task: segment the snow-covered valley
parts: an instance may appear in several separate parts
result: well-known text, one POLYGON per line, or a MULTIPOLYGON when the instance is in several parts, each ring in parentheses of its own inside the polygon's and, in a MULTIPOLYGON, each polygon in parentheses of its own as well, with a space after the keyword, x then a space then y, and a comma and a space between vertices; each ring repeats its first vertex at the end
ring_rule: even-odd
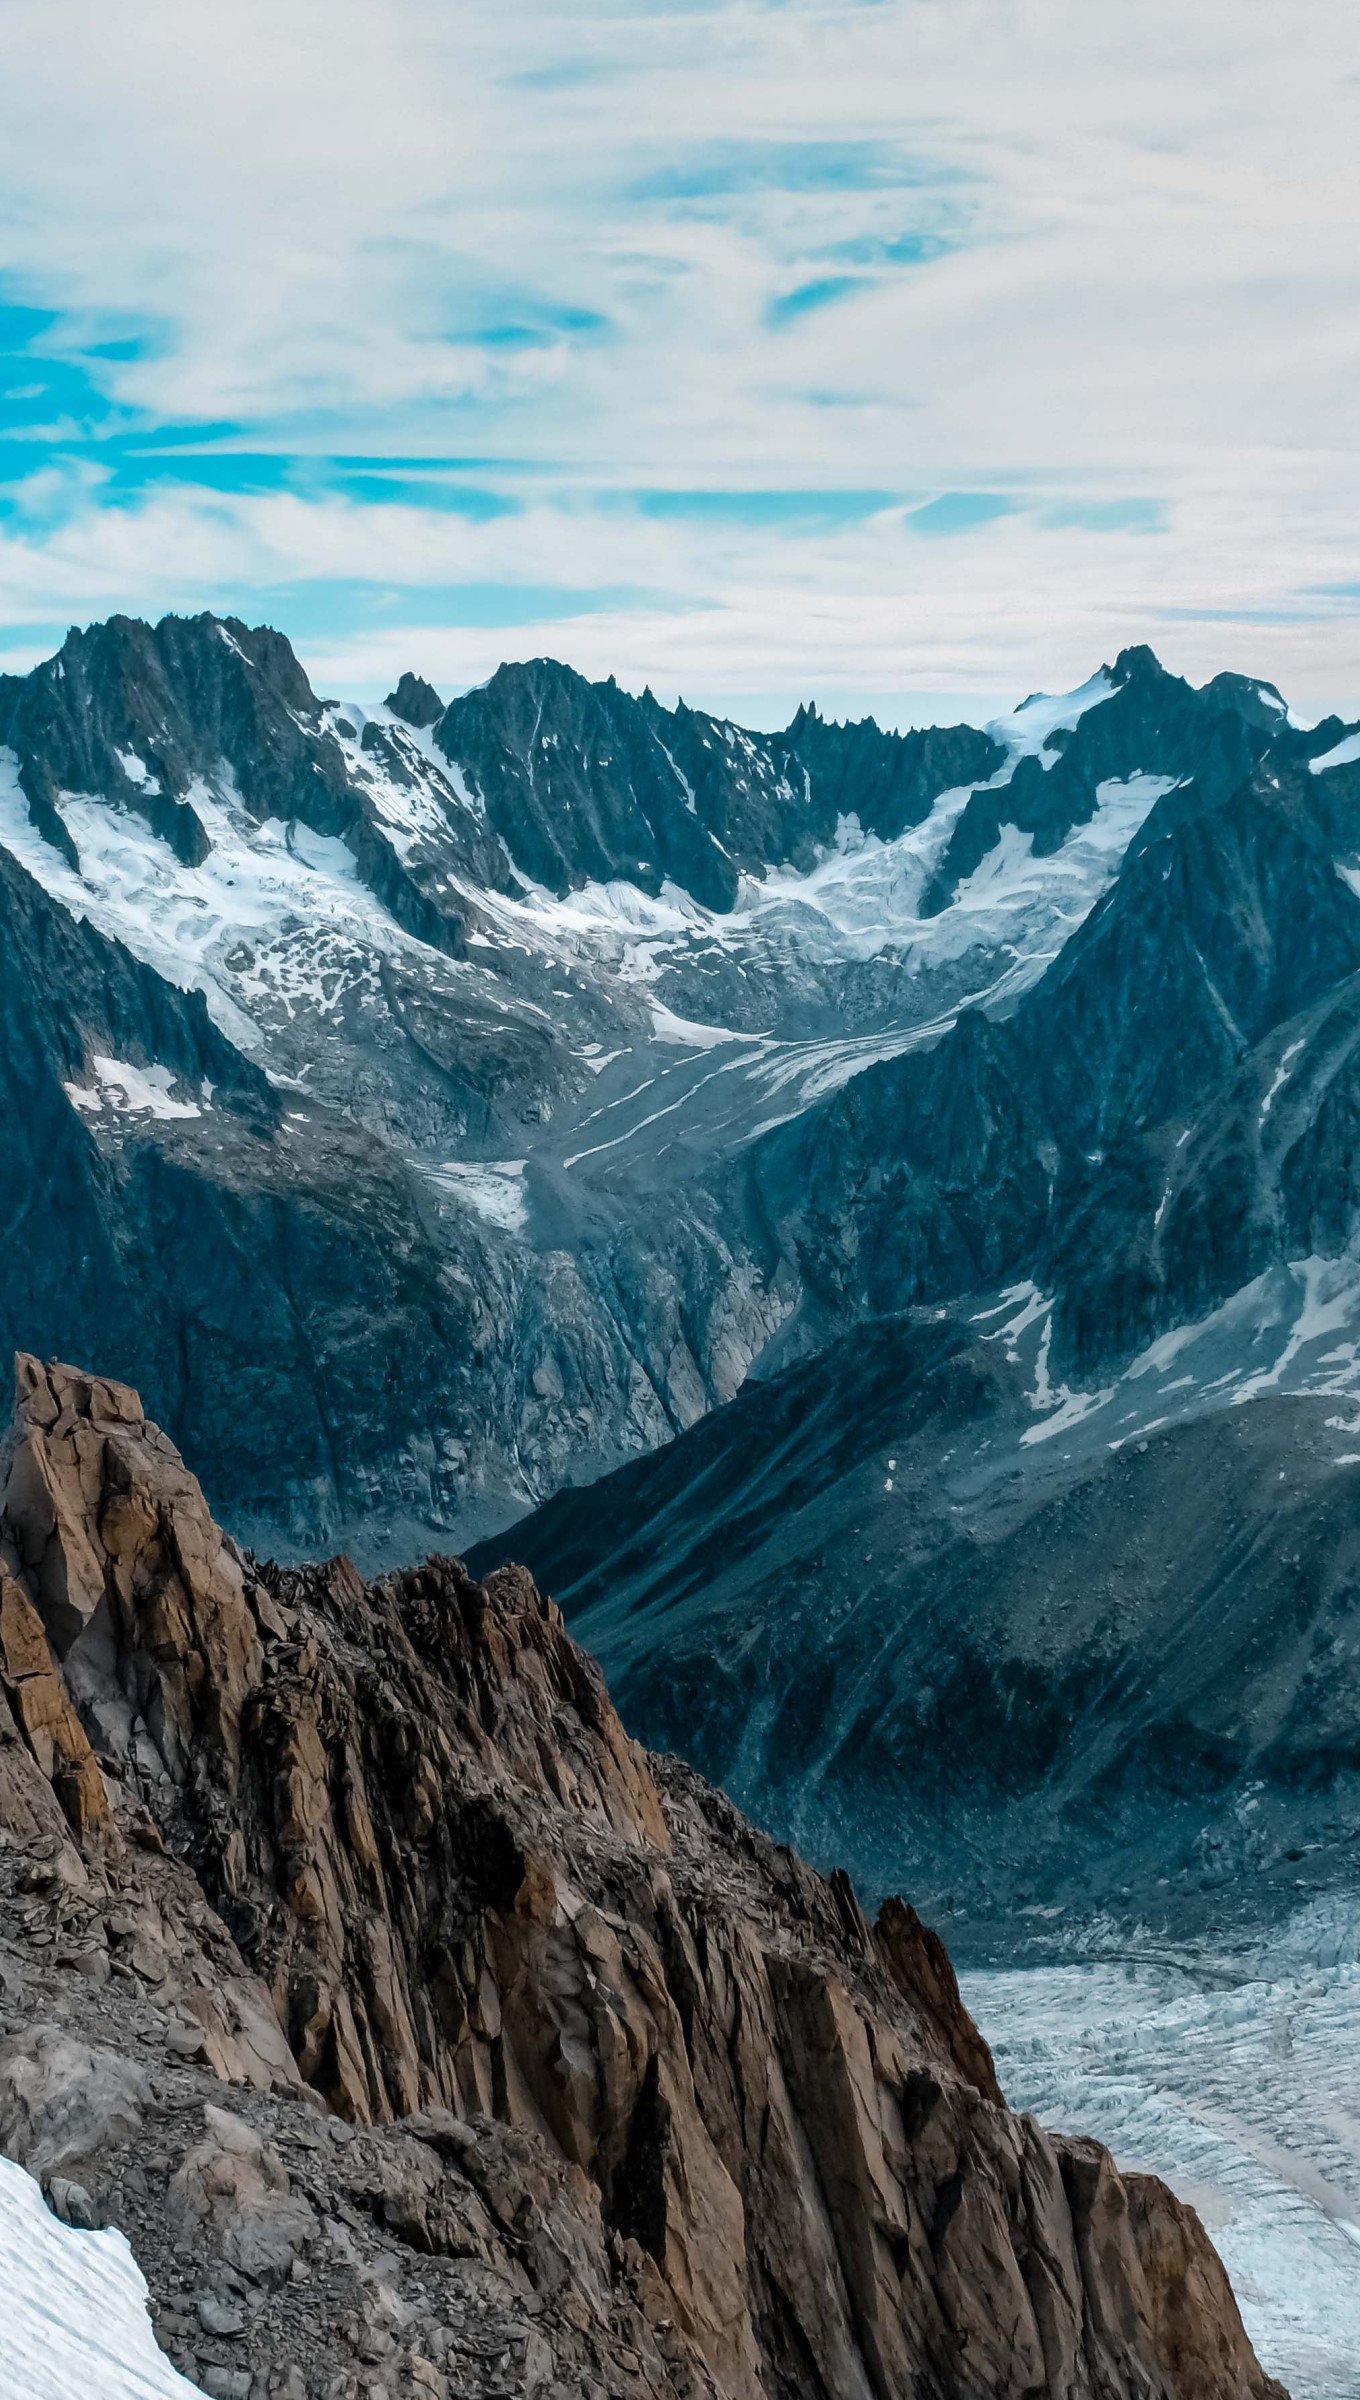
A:
POLYGON ((1360 1900, 1331 1900, 1297 1916, 1254 1951, 1218 1955, 1131 1941, 1115 1956, 1108 1928, 1080 1963, 965 1976, 964 1995, 991 2044, 1009 2102, 1059 2129, 1092 2135, 1110 2147, 1122 2166, 1155 2172, 1198 2211, 1225 2263, 1258 2357, 1298 2400, 1356 2400, 1360 2383, 1360 1900))

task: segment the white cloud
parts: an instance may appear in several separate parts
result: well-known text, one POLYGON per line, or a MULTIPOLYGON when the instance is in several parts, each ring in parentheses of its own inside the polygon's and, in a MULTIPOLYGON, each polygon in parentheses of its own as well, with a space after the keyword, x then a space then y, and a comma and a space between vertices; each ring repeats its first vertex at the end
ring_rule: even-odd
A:
MULTIPOLYGON (((1360 361, 1360 19, 1339 0, 1287 12, 1262 0, 1147 0, 1133 13, 1060 0, 878 0, 876 5, 504 7, 446 0, 245 0, 230 12, 152 0, 112 14, 102 0, 9 0, 0 226, 13 292, 90 329, 154 327, 155 340, 95 366, 119 401, 158 421, 233 423, 241 445, 486 457, 524 511, 478 526, 436 511, 290 495, 231 500, 164 490, 116 510, 97 487, 0 547, 0 611, 10 623, 345 578, 392 585, 420 617, 419 591, 461 581, 639 589, 666 597, 547 629, 585 663, 703 689, 965 688, 1056 680, 1141 634, 1194 667, 1251 661, 1317 702, 1356 693, 1350 602, 1312 589, 1360 582, 1354 392, 1360 361), (1015 513, 954 541, 911 541, 892 517, 833 533, 645 518, 617 497, 639 487, 808 489, 845 484, 921 496, 977 488, 1011 495, 1015 513), (1052 509, 1142 502, 1163 511, 1161 532, 1052 525, 1052 509), (845 279, 834 300, 781 320, 789 293, 845 279)), ((548 638, 534 616, 485 638, 442 630, 434 601, 428 633, 450 660, 548 638)), ((330 664, 377 655, 369 632, 330 664)))
POLYGON ((298 645, 321 688, 372 694, 412 664, 448 689, 483 678, 503 656, 552 652, 591 672, 731 706, 738 695, 768 693, 775 711, 811 694, 829 706, 857 706, 863 693, 996 692, 1067 686, 1153 627, 1167 661, 1201 678, 1225 664, 1272 675, 1301 706, 1360 703, 1350 602, 1323 596, 1292 602, 1286 579, 1341 580, 1360 493, 1354 474, 1327 508, 1264 474, 1257 514, 1244 520, 1233 485, 1205 480, 1186 489, 1173 539, 1120 530, 1099 537, 1022 512, 955 539, 922 537, 897 508, 843 529, 799 536, 542 503, 483 525, 436 510, 283 495, 208 498, 192 490, 159 493, 136 511, 89 507, 38 539, 0 535, 0 625, 125 610, 237 605, 298 628, 315 619, 308 599, 377 575, 399 606, 363 612, 353 628, 305 638, 298 645), (450 586, 498 593, 497 622, 479 627, 440 622, 450 586), (1200 621, 1203 557, 1212 557, 1235 617, 1200 621), (601 593, 600 603, 582 610, 574 593, 601 593), (550 614, 535 593, 562 594, 550 614))

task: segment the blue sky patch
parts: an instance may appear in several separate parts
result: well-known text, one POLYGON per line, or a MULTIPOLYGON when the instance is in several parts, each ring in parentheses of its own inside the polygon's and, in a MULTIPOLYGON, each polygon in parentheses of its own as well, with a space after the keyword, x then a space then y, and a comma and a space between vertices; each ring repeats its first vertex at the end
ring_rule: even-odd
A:
POLYGON ((836 275, 813 279, 770 301, 766 311, 766 322, 773 327, 784 326, 868 288, 863 279, 849 275, 836 275))
POLYGON ((900 496, 883 490, 650 490, 629 496, 644 515, 662 520, 694 520, 793 531, 858 523, 900 503, 900 496))
POLYGON ((910 511, 905 521, 911 531, 932 536, 950 536, 964 534, 982 528, 1016 512, 1017 503, 1007 496, 993 493, 951 490, 910 511))
POLYGON ((772 139, 698 144, 682 157, 636 180, 628 196, 645 201, 692 201, 757 192, 824 193, 864 191, 900 186, 919 187, 956 179, 955 172, 914 158, 896 144, 877 140, 843 141, 819 139, 791 140, 772 139))

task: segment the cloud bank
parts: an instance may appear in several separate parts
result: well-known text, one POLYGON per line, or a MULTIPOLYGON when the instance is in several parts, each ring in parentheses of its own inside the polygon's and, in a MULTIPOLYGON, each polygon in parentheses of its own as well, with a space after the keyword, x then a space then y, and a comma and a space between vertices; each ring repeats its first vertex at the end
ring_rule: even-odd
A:
POLYGON ((230 10, 149 0, 9 0, 7 138, 0 165, 0 654, 19 665, 91 614, 211 605, 284 623, 325 685, 366 694, 408 662, 453 689, 509 656, 550 649, 589 670, 773 717, 801 696, 905 718, 1075 678, 1133 638, 1195 674, 1229 663, 1271 674, 1306 706, 1359 705, 1360 481, 1354 401, 1360 347, 1360 20, 1338 0, 1286 12, 1257 0, 1106 10, 1068 0, 656 0, 656 5, 490 7, 487 0, 241 0, 230 10))

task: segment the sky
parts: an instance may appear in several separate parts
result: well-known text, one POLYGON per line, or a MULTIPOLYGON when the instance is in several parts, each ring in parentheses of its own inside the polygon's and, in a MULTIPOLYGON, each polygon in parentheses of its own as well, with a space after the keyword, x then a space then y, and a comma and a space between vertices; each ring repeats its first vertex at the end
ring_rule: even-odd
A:
POLYGON ((374 699, 409 665, 452 694, 510 658, 550 652, 587 671, 772 725, 802 700, 891 723, 986 713, 1035 689, 1065 689, 1134 640, 1198 680, 1226 665, 1272 678, 1305 714, 1360 710, 1360 17, 1350 0, 830 0, 651 0, 571 6, 500 0, 4 0, 5 139, 0 148, 0 667, 21 670, 91 618, 211 607, 282 627, 321 690, 374 699))

